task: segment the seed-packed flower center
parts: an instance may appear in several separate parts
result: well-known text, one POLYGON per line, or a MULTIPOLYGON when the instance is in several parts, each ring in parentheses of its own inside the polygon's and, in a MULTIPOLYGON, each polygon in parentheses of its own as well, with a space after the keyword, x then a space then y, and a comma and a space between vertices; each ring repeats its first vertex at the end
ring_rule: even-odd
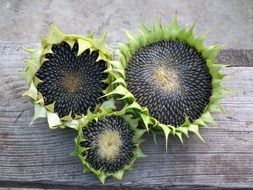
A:
POLYGON ((118 116, 110 116, 99 120, 98 122, 94 121, 90 123, 87 127, 83 128, 83 137, 85 141, 80 145, 88 149, 83 154, 86 158, 86 160, 93 168, 97 170, 101 169, 105 172, 110 173, 115 172, 121 169, 130 162, 134 155, 134 150, 136 149, 134 141, 134 133, 127 122, 122 118, 118 116))
POLYGON ((96 104, 102 103, 104 100, 103 98, 99 99, 103 94, 102 91, 108 86, 101 80, 107 79, 107 74, 103 72, 106 70, 106 64, 103 60, 97 61, 98 56, 98 52, 88 50, 84 51, 81 55, 77 56, 78 48, 78 43, 74 44, 73 49, 67 42, 62 42, 61 44, 53 45, 52 48, 53 53, 46 54, 45 58, 46 58, 36 75, 42 82, 37 85, 38 90, 43 96, 45 105, 55 103, 54 111, 61 117, 67 116, 71 112, 73 118, 77 115, 86 114, 88 108, 90 107, 94 109, 96 104))
POLYGON ((70 73, 66 72, 63 74, 62 81, 61 80, 62 84, 62 85, 65 89, 67 91, 71 93, 76 93, 76 92, 79 88, 80 87, 82 82, 86 82, 81 80, 82 78, 81 73, 78 72, 74 73, 70 73))
POLYGON ((155 83, 156 81, 157 85, 166 90, 177 90, 180 86, 178 78, 177 73, 174 72, 174 71, 167 68, 160 67, 160 68, 158 67, 156 71, 155 69, 152 76, 153 78, 155 83))
POLYGON ((98 153, 100 157, 107 160, 107 161, 114 160, 118 155, 119 157, 120 148, 122 145, 122 141, 120 135, 118 131, 105 130, 103 133, 98 136, 98 153))
POLYGON ((197 50, 189 45, 179 41, 168 41, 162 40, 145 46, 133 53, 126 68, 126 81, 127 87, 133 94, 140 105, 148 108, 152 117, 156 118, 159 122, 175 126, 179 126, 184 123, 186 116, 192 121, 200 117, 209 102, 212 91, 212 77, 210 74, 205 60, 197 50))

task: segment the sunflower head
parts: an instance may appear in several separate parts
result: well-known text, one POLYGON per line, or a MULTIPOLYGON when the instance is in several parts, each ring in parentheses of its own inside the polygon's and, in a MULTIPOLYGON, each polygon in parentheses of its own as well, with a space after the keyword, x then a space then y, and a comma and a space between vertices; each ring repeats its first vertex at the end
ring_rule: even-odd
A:
MULTIPOLYGON (((139 119, 134 118, 132 114, 119 111, 115 111, 113 100, 109 100, 102 105, 101 108, 96 114, 90 112, 86 119, 79 120, 78 130, 79 132, 75 140, 76 144, 76 148, 75 153, 82 163, 84 167, 84 171, 93 172, 103 184, 107 177, 111 176, 117 179, 121 180, 125 171, 131 170, 133 165, 137 158, 144 157, 144 155, 140 149, 141 137, 145 132, 146 130, 137 128, 139 121, 139 119)), ((129 111, 131 109, 125 109, 129 111)))
POLYGON ((24 49, 30 54, 30 59, 24 61, 27 67, 23 74, 29 88, 24 94, 24 95, 29 97, 34 105, 34 116, 33 120, 43 117, 47 118, 48 123, 50 128, 69 126, 70 127, 74 126, 75 120, 87 114, 88 109, 95 111, 98 106, 103 102, 105 98, 101 98, 108 89, 108 85, 110 78, 108 71, 110 68, 111 57, 104 44, 106 36, 105 34, 101 39, 94 39, 92 34, 86 37, 79 35, 63 34, 56 26, 52 26, 48 36, 42 40, 40 47, 34 50, 24 49))
POLYGON ((146 127, 156 134, 164 133, 166 138, 166 145, 169 134, 179 137, 182 142, 182 135, 188 136, 189 131, 196 133, 203 141, 198 129, 209 123, 214 124, 215 122, 211 115, 212 112, 222 112, 223 110, 219 103, 223 93, 227 90, 221 86, 224 75, 219 72, 225 66, 216 63, 217 54, 221 50, 221 46, 213 45, 209 47, 205 47, 204 42, 206 32, 196 37, 193 32, 194 25, 189 27, 179 26, 176 16, 172 23, 168 26, 159 23, 150 28, 144 25, 141 27, 139 36, 134 36, 127 32, 126 33, 129 39, 128 44, 120 44, 120 52, 119 50, 120 63, 113 65, 114 76, 113 80, 114 88, 109 94, 122 100, 131 107, 134 108, 146 127))

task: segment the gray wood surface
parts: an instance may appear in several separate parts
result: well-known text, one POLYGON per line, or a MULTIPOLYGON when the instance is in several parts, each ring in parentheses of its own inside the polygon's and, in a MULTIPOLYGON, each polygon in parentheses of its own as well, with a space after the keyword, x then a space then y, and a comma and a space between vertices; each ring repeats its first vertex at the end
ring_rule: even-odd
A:
POLYGON ((1 189, 37 188, 42 189, 48 188, 59 189, 157 189, 196 189, 249 188, 253 187, 253 66, 252 58, 253 50, 224 50, 220 55, 218 60, 227 63, 231 63, 231 67, 225 69, 224 73, 229 74, 224 83, 225 86, 232 89, 233 93, 228 95, 223 99, 222 104, 226 111, 226 115, 214 114, 219 127, 202 128, 201 132, 206 141, 204 145, 194 134, 182 144, 178 140, 170 139, 167 154, 165 153, 164 138, 158 138, 158 145, 153 143, 152 137, 146 135, 142 148, 144 152, 148 157, 138 161, 135 165, 134 170, 127 172, 123 180, 119 181, 109 179, 105 185, 101 185, 92 174, 83 174, 81 166, 78 159, 70 155, 74 148, 74 142, 75 132, 69 129, 61 130, 49 130, 44 120, 37 121, 34 127, 27 127, 33 115, 32 105, 21 95, 26 88, 24 80, 20 76, 19 71, 25 68, 21 59, 28 56, 21 50, 20 46, 34 47, 35 44, 23 44, 3 42, 0 45, 0 185, 1 189))

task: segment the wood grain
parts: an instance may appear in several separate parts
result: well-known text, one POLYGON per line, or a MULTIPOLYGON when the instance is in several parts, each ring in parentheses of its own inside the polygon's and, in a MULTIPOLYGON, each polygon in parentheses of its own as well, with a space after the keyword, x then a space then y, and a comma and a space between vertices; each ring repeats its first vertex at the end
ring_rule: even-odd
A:
POLYGON ((253 188, 253 77, 252 54, 253 50, 225 50, 219 59, 232 64, 233 67, 226 68, 223 72, 229 75, 223 85, 234 91, 223 99, 222 104, 226 111, 226 115, 215 114, 215 118, 218 122, 218 127, 211 126, 200 130, 207 143, 203 144, 194 134, 190 139, 186 139, 184 145, 175 139, 170 139, 167 155, 165 152, 164 139, 160 137, 157 145, 153 143, 152 137, 146 135, 142 149, 148 157, 138 161, 133 170, 127 173, 122 181, 110 179, 102 186, 92 174, 83 174, 81 166, 78 159, 70 155, 74 148, 74 142, 75 132, 69 129, 61 130, 51 130, 47 128, 44 120, 37 121, 34 127, 29 128, 28 125, 32 117, 33 111, 32 105, 21 94, 26 88, 24 81, 20 76, 19 70, 25 69, 22 60, 26 55, 21 51, 20 46, 35 47, 36 44, 0 43, 0 162, 0 187, 19 188, 42 188, 65 189, 77 189, 81 188, 90 189, 179 189, 209 189, 232 188, 253 188), (248 61, 240 56, 246 56, 248 61))

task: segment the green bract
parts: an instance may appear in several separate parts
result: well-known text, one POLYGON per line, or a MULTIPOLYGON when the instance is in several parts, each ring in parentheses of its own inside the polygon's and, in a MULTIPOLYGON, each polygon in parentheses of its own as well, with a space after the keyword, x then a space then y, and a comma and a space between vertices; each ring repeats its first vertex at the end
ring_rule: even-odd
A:
MULTIPOLYGON (((206 33, 204 33, 199 36, 195 36, 193 33, 194 24, 188 29, 184 26, 179 26, 176 16, 170 26, 166 26, 161 24, 156 24, 151 28, 142 25, 139 36, 134 36, 127 32, 126 33, 129 39, 128 44, 121 44, 119 53, 120 63, 113 62, 112 75, 112 84, 114 89, 106 95, 113 95, 116 99, 120 99, 125 102, 125 104, 134 109, 136 114, 141 118, 147 130, 149 130, 155 134, 159 134, 164 133, 166 140, 166 146, 169 135, 177 136, 183 142, 183 135, 189 137, 189 131, 194 133, 203 141, 204 141, 199 132, 199 128, 207 125, 208 124, 216 124, 211 114, 213 112, 224 112, 220 105, 220 99, 222 98, 222 94, 227 90, 221 86, 224 75, 220 73, 221 69, 225 67, 225 65, 217 64, 216 59, 218 53, 221 49, 221 47, 217 45, 213 45, 209 47, 204 47, 204 41, 206 33), (149 46, 154 46, 155 43, 171 43, 173 47, 173 43, 178 43, 181 47, 186 46, 194 50, 196 55, 201 56, 205 62, 210 76, 210 88, 211 88, 209 101, 208 102, 200 116, 192 121, 186 115, 184 121, 179 126, 175 126, 163 123, 150 115, 150 111, 147 107, 141 106, 127 85, 126 74, 128 67, 134 56, 149 46)), ((150 52, 150 56, 153 60, 156 55, 155 55, 150 52)), ((140 92, 141 96, 146 96, 145 92, 140 92)), ((141 61, 145 58, 141 57, 138 61, 141 61)), ((136 70, 137 76, 140 74, 136 70)), ((137 62, 135 64, 137 65, 141 62, 137 62)), ((164 52, 160 50, 160 54, 164 52)), ((174 110, 176 114, 178 110, 174 110)))
POLYGON ((29 88, 24 94, 30 98, 34 106, 34 115, 32 122, 38 118, 47 118, 48 124, 50 128, 63 127, 67 126, 75 128, 77 121, 75 120, 87 114, 88 107, 93 106, 93 111, 97 111, 98 105, 104 101, 100 97, 110 89, 107 83, 110 83, 110 76, 109 72, 111 68, 111 56, 105 45, 106 34, 100 39, 94 39, 93 34, 86 37, 80 35, 66 34, 62 32, 55 26, 51 26, 50 32, 48 36, 42 40, 41 45, 35 50, 23 48, 30 54, 30 59, 25 61, 27 68, 22 74, 29 88), (68 67, 72 67, 75 63, 77 68, 79 63, 87 67, 93 67, 90 72, 100 72, 103 80, 98 81, 98 79, 87 72, 87 76, 85 76, 85 68, 80 67, 81 72, 73 73, 68 67), (55 81, 59 76, 63 76, 63 68, 68 68, 64 70, 66 75, 62 83, 67 83, 62 85, 67 89, 60 89, 58 95, 55 89, 51 88, 52 85, 55 85, 55 81), (79 93, 78 99, 72 101, 71 98, 58 99, 65 96, 68 97, 72 94, 79 93), (45 79, 50 78, 47 86, 43 85, 44 81, 40 80, 38 76, 45 78, 45 79), (44 91, 48 91, 48 97, 44 97, 39 88, 44 91), (93 88, 100 85, 102 89, 97 91, 93 88), (82 92, 78 92, 80 83, 82 86, 82 92), (99 65, 102 65, 106 68, 102 71, 99 65), (73 81, 75 77, 79 77, 76 83, 73 81), (86 93, 86 85, 91 90, 86 93), (86 99, 83 99, 82 94, 87 95, 86 99), (56 94, 53 98, 52 99, 51 92, 56 94), (87 105, 87 108, 81 112, 84 109, 83 104, 87 105), (74 110, 73 106, 75 102, 77 104, 74 110), (69 90, 69 94, 66 95, 65 91, 69 90), (65 94, 60 94, 63 90, 65 94), (54 102, 50 102, 49 100, 55 100, 54 102), (92 83, 94 81, 100 84, 92 83), (71 76, 67 76, 70 72, 71 76), (55 104, 57 98, 58 103, 55 104), (56 105, 58 109, 56 113, 56 105), (88 66, 84 64, 87 62, 88 66), (51 68, 47 69, 47 67, 53 67, 51 68), (68 114, 65 113, 67 109, 68 114), (55 72, 57 77, 54 76, 55 72), (94 95, 94 91, 97 93, 94 95))
POLYGON ((79 120, 79 124, 77 125, 78 131, 78 135, 75 140, 76 146, 75 154, 81 161, 84 167, 84 172, 93 172, 103 184, 107 177, 111 176, 117 179, 121 180, 126 170, 131 170, 133 165, 137 158, 145 157, 145 156, 140 149, 141 139, 146 130, 136 128, 138 127, 139 119, 134 118, 132 112, 132 108, 124 107, 124 110, 117 111, 114 100, 110 99, 102 104, 98 112, 94 113, 88 112, 87 117, 79 120))

